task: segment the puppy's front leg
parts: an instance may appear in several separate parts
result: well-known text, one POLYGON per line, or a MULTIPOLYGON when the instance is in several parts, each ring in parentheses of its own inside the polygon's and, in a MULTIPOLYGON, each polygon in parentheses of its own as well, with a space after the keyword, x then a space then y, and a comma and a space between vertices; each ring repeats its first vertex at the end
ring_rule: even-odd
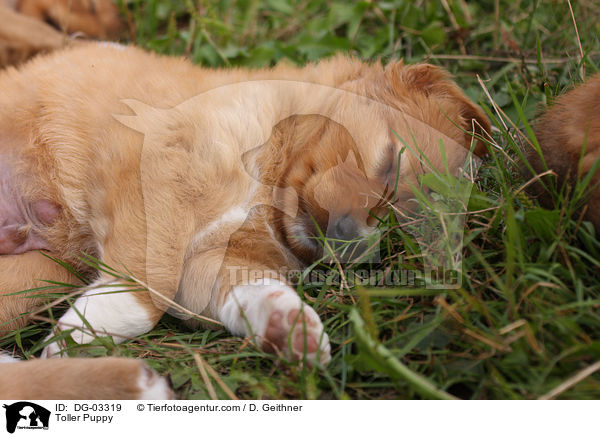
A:
MULTIPOLYGON (((55 327, 56 333, 72 329, 71 337, 76 342, 80 344, 90 343, 96 336, 113 336, 114 341, 118 343, 150 331, 156 324, 162 315, 164 310, 154 304, 148 291, 132 287, 130 283, 112 282, 102 277, 77 299, 73 305, 60 319, 55 327)), ((41 357, 55 357, 61 355, 64 344, 60 341, 55 341, 46 346, 41 357)), ((50 340, 54 335, 50 334, 46 340, 50 340)))
MULTIPOLYGON (((301 360, 305 356, 308 362, 320 362, 326 365, 330 360, 330 347, 328 335, 324 331, 323 324, 314 309, 302 301, 294 289, 274 270, 251 260, 244 256, 224 255, 223 250, 208 250, 194 256, 186 262, 182 279, 179 285, 178 302, 189 310, 218 319, 228 330, 237 335, 251 337, 258 346, 269 352, 280 352, 290 359, 301 360)), ((257 252, 265 253, 270 250, 266 246, 257 252)), ((197 326, 197 322, 191 321, 190 326, 197 326)))

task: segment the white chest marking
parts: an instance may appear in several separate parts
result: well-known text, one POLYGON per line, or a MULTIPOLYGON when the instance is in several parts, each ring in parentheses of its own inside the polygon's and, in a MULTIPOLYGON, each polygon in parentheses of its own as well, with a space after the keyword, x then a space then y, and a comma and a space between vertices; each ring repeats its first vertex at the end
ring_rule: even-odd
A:
MULTIPOLYGON (((223 227, 235 224, 241 226, 246 219, 250 211, 240 206, 235 206, 228 210, 220 217, 210 223, 203 229, 195 235, 193 243, 198 244, 202 242, 206 238, 223 229, 223 227)), ((233 233, 234 230, 230 232, 233 233)))

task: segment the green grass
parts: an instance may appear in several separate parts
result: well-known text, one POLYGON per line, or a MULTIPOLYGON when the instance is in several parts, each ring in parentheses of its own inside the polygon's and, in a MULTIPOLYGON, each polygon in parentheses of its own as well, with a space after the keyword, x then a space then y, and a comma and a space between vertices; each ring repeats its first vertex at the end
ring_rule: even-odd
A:
MULTIPOLYGON (((573 384, 574 376, 600 361, 600 244, 591 226, 573 215, 577 200, 556 189, 556 208, 546 211, 521 191, 526 180, 519 174, 517 162, 528 141, 535 142, 530 123, 558 95, 597 71, 600 59, 600 5, 591 1, 572 2, 579 38, 567 2, 547 1, 409 1, 401 0, 328 3, 322 0, 204 1, 127 0, 127 15, 134 42, 157 52, 186 56, 206 66, 265 66, 280 61, 302 64, 343 50, 366 60, 403 58, 408 62, 427 61, 450 69, 463 89, 486 109, 495 126, 489 154, 472 184, 464 235, 462 286, 458 289, 424 289, 417 280, 416 286, 344 286, 335 266, 313 266, 314 274, 330 272, 330 283, 303 282, 298 291, 321 315, 332 342, 333 360, 327 368, 308 368, 259 351, 249 342, 220 330, 187 331, 176 318, 165 316, 154 330, 136 340, 117 346, 107 337, 87 346, 72 346, 70 353, 84 355, 113 355, 145 358, 157 371, 169 376, 180 398, 203 399, 211 397, 198 365, 215 370, 206 372, 218 398, 229 398, 223 383, 239 398, 363 399, 434 398, 453 396, 472 399, 537 399, 559 387, 558 399, 600 398, 600 370, 573 384)), ((383 224, 383 267, 421 270, 425 246, 390 215, 383 224)), ((20 350, 26 356, 39 350, 49 325, 40 322, 0 339, 0 348, 20 350)), ((354 268, 344 268, 345 278, 352 282, 354 268)), ((430 180, 433 191, 446 185, 430 180)))

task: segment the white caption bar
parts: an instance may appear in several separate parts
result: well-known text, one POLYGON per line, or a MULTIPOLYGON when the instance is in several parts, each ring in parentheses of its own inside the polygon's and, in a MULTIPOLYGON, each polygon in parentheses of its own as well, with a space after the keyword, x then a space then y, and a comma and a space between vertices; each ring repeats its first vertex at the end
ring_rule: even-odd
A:
POLYGON ((145 435, 199 434, 210 435, 228 434, 249 435, 358 435, 375 436, 392 434, 403 435, 473 435, 542 434, 546 436, 572 434, 600 434, 597 417, 600 401, 471 401, 467 402, 421 401, 120 401, 43 401, 19 402, 0 401, 6 407, 0 411, 0 434, 14 434, 20 436, 73 435, 86 436, 114 434, 145 435))

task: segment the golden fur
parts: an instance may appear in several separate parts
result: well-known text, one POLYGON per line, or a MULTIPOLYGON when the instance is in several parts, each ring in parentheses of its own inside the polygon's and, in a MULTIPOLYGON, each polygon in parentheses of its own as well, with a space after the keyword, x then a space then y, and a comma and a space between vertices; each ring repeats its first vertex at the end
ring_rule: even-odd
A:
MULTIPOLYGON (((563 95, 556 100, 547 112, 538 119, 535 126, 535 131, 545 162, 545 166, 537 153, 532 147, 527 150, 528 160, 538 174, 550 169, 558 175, 557 182, 558 188, 566 182, 572 186, 574 181, 578 175, 582 178, 589 172, 594 164, 600 157, 600 117, 598 113, 598 106, 600 102, 600 75, 596 75, 581 85, 563 95)), ((589 186, 591 190, 588 198, 585 218, 593 223, 597 231, 600 231, 600 172, 596 171, 589 186)), ((539 195, 540 201, 547 207, 552 207, 552 197, 537 183, 533 188, 533 192, 539 195)))
MULTIPOLYGON (((394 181, 400 145, 394 132, 412 139, 435 168, 444 169, 439 140, 444 140, 448 164, 453 171, 463 163, 465 151, 474 145, 472 133, 490 129, 486 115, 463 94, 442 69, 430 65, 370 64, 340 56, 301 68, 284 65, 262 70, 208 70, 181 59, 161 57, 133 48, 119 49, 89 45, 36 59, 22 68, 0 72, 0 157, 11 170, 20 194, 27 202, 50 201, 58 208, 59 215, 30 229, 46 241, 51 252, 89 276, 96 274, 78 260, 86 252, 117 268, 124 265, 134 276, 193 311, 215 319, 230 290, 245 279, 230 275, 229 266, 263 271, 265 275, 280 278, 283 269, 298 267, 319 257, 312 245, 297 241, 298 231, 311 234, 311 215, 321 228, 346 215, 367 230, 368 210, 378 214, 382 196, 394 181), (236 208, 245 197, 252 211, 242 224, 211 226, 215 219, 236 208), (293 209, 297 201, 298 216, 283 213, 293 209), (366 101, 359 109, 356 95, 366 101)), ((36 278, 69 281, 61 267, 35 253, 0 257, 0 293, 30 287, 36 278), (18 277, 8 273, 17 264, 21 272, 18 277)), ((398 197, 391 200, 402 207, 411 195, 410 186, 425 169, 418 157, 406 151, 402 160, 398 197)), ((0 324, 21 325, 26 321, 18 315, 34 307, 17 295, 0 298, 0 324)), ((166 308, 141 291, 134 296, 146 308, 153 323, 157 322, 166 308)), ((483 146, 475 144, 475 153, 483 153, 483 146)))
MULTIPOLYGON (((141 280, 146 280, 146 237, 151 249, 160 254, 153 275, 159 277, 157 287, 172 297, 180 280, 187 248, 195 233, 238 199, 240 186, 236 186, 236 173, 245 182, 237 154, 222 155, 208 161, 201 155, 197 163, 202 180, 189 180, 189 186, 165 186, 190 155, 165 147, 159 169, 161 182, 143 189, 157 189, 156 197, 170 196, 175 200, 187 195, 184 205, 177 202, 169 209, 172 213, 161 216, 162 228, 148 236, 140 183, 140 160, 143 136, 116 121, 112 115, 129 112, 122 99, 137 99, 155 107, 169 108, 208 90, 233 82, 274 78, 309 82, 338 87, 346 84, 351 90, 399 108, 468 148, 472 139, 452 123, 457 123, 470 131, 473 119, 486 130, 489 123, 479 108, 472 104, 439 68, 427 65, 407 66, 396 64, 384 68, 377 64, 368 65, 352 59, 339 57, 300 69, 284 66, 269 70, 205 70, 180 59, 160 57, 132 48, 122 51, 104 47, 91 46, 36 60, 20 70, 8 70, 0 75, 0 85, 5 91, 0 98, 0 152, 15 159, 10 163, 22 173, 22 195, 31 199, 49 199, 62 207, 61 213, 52 226, 42 229, 55 254, 76 266, 83 267, 77 260, 82 252, 97 256, 110 265, 124 265, 141 280), (227 186, 220 183, 223 170, 234 171, 227 186), (199 208, 197 202, 204 195, 199 188, 212 193, 215 200, 205 200, 199 208)), ((276 128, 270 147, 279 151, 264 153, 263 178, 273 181, 289 177, 291 187, 312 180, 309 168, 320 164, 305 161, 322 159, 324 169, 337 164, 326 160, 347 153, 311 153, 315 136, 323 132, 332 147, 348 148, 339 132, 308 120, 287 120, 276 128), (280 131, 283 127, 292 136, 306 141, 283 143, 280 131)), ((366 139, 360 151, 367 173, 375 174, 380 163, 381 146, 366 149, 369 134, 373 138, 381 135, 380 123, 374 120, 351 119, 348 123, 371 127, 361 130, 366 139)), ((271 241, 252 237, 252 248, 242 231, 232 242, 228 257, 245 259, 258 253, 269 253, 271 241), (237 249, 237 237, 245 242, 237 249)), ((160 140, 194 144, 194 127, 183 117, 173 131, 165 131, 160 140)), ((437 168, 443 168, 437 142, 422 141, 419 146, 437 168)), ((261 256, 267 267, 275 267, 284 262, 282 258, 261 256)), ((202 135, 218 136, 213 127, 202 135)), ((426 141, 432 133, 423 129, 422 136, 426 141)), ((392 141, 393 137, 387 126, 384 134, 392 141)), ((233 126, 226 126, 225 136, 231 134, 233 126)), ((329 187, 335 195, 339 185, 329 187)), ((393 162, 395 155, 383 157, 393 162)), ((402 176, 415 178, 412 172, 402 176)))
POLYGON ((77 400, 127 400, 142 399, 142 389, 146 385, 158 382, 158 375, 138 359, 109 358, 85 359, 81 358, 42 360, 37 359, 24 362, 2 363, 0 375, 0 399, 7 400, 58 400, 62 399, 77 400))

